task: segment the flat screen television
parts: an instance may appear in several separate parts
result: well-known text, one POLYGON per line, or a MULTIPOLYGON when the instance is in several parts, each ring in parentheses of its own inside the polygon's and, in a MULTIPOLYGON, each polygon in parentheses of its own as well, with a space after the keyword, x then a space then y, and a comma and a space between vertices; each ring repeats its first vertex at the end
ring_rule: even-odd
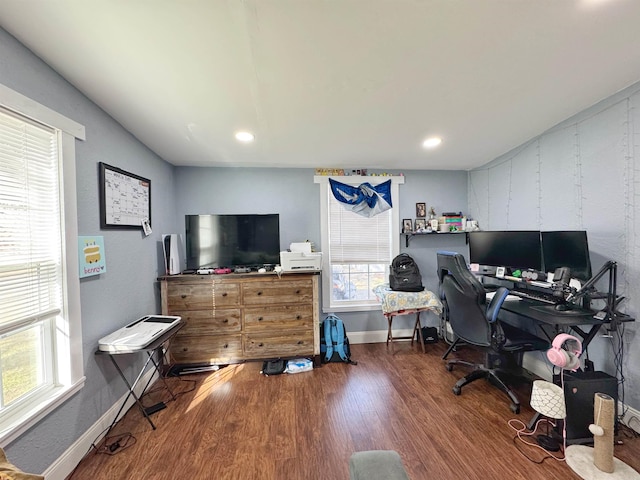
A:
POLYGON ((550 272, 554 272, 556 268, 563 267, 569 267, 571 272, 571 277, 585 281, 589 280, 592 276, 592 272, 586 231, 574 230, 576 231, 545 231, 541 232, 543 259, 545 271, 550 272))
POLYGON ((274 265, 280 262, 279 214, 217 214, 206 215, 185 215, 185 221, 186 265, 187 269, 211 268, 226 267, 232 268, 241 267, 261 267, 265 265, 274 265))
POLYGON ((488 266, 502 266, 514 269, 529 269, 542 270, 542 257, 540 237, 540 231, 477 231, 469 233, 469 242, 470 262, 488 266))

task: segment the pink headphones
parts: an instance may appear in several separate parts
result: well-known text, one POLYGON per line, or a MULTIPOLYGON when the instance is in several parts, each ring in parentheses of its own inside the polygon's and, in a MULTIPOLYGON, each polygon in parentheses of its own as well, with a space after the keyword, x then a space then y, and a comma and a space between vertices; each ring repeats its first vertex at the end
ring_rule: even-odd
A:
POLYGON ((582 352, 582 344, 580 340, 574 336, 562 333, 556 336, 552 343, 552 348, 547 351, 547 357, 551 363, 563 369, 567 370, 576 371, 580 366, 580 356, 582 352), (562 347, 565 342, 567 342, 567 350, 563 349, 562 347))

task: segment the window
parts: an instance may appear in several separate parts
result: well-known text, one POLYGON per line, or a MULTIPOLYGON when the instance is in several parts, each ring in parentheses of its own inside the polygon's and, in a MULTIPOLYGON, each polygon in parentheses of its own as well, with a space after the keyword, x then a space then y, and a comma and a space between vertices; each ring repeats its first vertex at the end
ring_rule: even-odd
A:
POLYGON ((84 128, 2 86, 0 90, 0 440, 4 444, 10 442, 80 388, 83 383, 80 319, 75 196, 75 172, 74 137, 84 134, 84 128))
POLYGON ((347 210, 334 197, 329 186, 328 177, 316 176, 314 181, 320 184, 321 205, 323 268, 323 308, 324 312, 335 311, 352 311, 380 309, 380 304, 372 290, 379 285, 388 282, 389 266, 392 260, 399 252, 400 229, 398 209, 399 184, 404 183, 404 177, 381 177, 380 182, 375 182, 373 178, 353 177, 338 177, 339 182, 357 186, 366 181, 374 185, 388 179, 392 180, 392 196, 393 208, 370 218, 364 217, 347 210))

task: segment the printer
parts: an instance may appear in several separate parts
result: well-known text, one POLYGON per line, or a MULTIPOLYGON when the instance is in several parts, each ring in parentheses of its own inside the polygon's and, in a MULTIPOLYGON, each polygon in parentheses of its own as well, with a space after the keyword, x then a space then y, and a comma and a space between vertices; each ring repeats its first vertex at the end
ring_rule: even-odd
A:
POLYGON ((317 271, 321 270, 322 266, 322 252, 311 252, 311 243, 307 242, 300 242, 296 243, 291 243, 289 251, 280 251, 280 263, 283 272, 317 271))

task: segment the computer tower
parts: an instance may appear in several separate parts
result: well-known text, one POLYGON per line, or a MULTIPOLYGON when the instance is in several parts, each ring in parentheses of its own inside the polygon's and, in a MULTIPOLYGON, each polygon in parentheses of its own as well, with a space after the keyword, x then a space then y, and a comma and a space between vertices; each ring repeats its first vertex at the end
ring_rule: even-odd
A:
MULTIPOLYGON (((596 393, 605 393, 614 399, 615 409, 615 417, 614 422, 617 431, 618 401, 618 387, 616 378, 601 371, 575 372, 564 371, 564 388, 566 411, 566 432, 567 444, 588 444, 593 442, 593 435, 588 428, 590 424, 594 423, 594 397, 596 393)), ((555 384, 561 385, 560 375, 554 375, 555 384)))

